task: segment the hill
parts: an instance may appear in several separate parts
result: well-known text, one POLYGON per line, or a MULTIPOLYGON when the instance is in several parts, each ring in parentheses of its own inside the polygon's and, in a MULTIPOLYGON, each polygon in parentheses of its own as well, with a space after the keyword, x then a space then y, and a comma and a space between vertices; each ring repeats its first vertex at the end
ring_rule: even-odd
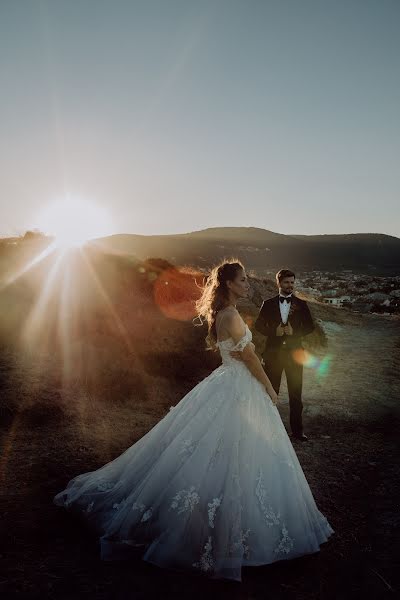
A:
POLYGON ((299 271, 352 269, 356 272, 389 275, 397 274, 400 267, 400 239, 382 234, 325 235, 319 236, 285 235, 254 227, 224 227, 212 228, 185 234, 156 236, 142 236, 126 234, 118 234, 92 242, 101 245, 105 250, 132 254, 142 259, 151 256, 160 256, 176 264, 188 264, 208 266, 226 256, 237 256, 244 262, 248 269, 254 269, 261 273, 287 266, 299 271))

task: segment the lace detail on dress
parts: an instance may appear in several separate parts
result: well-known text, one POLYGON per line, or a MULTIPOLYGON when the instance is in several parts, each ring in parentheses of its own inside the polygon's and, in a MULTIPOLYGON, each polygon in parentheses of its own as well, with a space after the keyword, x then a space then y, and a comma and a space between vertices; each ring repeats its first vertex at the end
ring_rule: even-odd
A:
POLYGON ((224 442, 223 433, 223 429, 218 430, 217 444, 214 452, 212 455, 209 465, 209 470, 213 469, 221 452, 224 442))
POLYGON ((99 491, 107 491, 113 488, 114 486, 115 485, 111 482, 105 480, 98 482, 97 489, 99 491))
POLYGON ((220 497, 214 498, 212 502, 208 504, 208 508, 209 526, 214 529, 214 521, 217 509, 221 504, 223 496, 221 495, 220 497))
POLYGON ((230 352, 235 351, 241 352, 252 339, 252 334, 250 330, 246 324, 245 326, 245 332, 242 338, 235 344, 232 338, 228 338, 225 340, 218 341, 217 344, 221 355, 222 361, 224 365, 228 365, 243 366, 241 362, 237 360, 230 356, 230 352))
POLYGON ((207 412, 210 419, 211 420, 213 419, 218 411, 219 407, 217 403, 216 404, 214 400, 214 403, 209 407, 207 412))
POLYGON ((181 447, 178 453, 182 458, 184 460, 190 456, 193 452, 195 450, 195 446, 191 437, 190 438, 184 439, 181 443, 181 447))
POLYGON ((225 397, 223 394, 219 394, 214 397, 210 400, 210 404, 207 410, 207 414, 211 421, 215 417, 217 413, 225 399, 225 397))
POLYGON ((193 563, 192 566, 199 568, 203 571, 206 572, 213 570, 214 564, 212 553, 212 538, 210 535, 204 547, 204 551, 200 558, 199 562, 193 563))
POLYGON ((246 331, 245 335, 234 345, 231 351, 239 351, 239 352, 243 351, 243 350, 249 342, 250 341, 249 338, 247 331, 246 331))
POLYGON ((255 493, 257 497, 266 522, 268 526, 277 525, 280 523, 280 513, 276 514, 271 506, 268 502, 268 495, 263 483, 263 474, 260 468, 258 479, 257 477, 257 484, 255 493))
POLYGON ((152 508, 150 508, 144 513, 141 519, 141 522, 145 522, 149 520, 151 518, 152 514, 152 508))
POLYGON ((125 497, 121 502, 114 502, 113 507, 114 510, 118 510, 122 507, 123 508, 128 501, 125 497))
POLYGON ((236 552, 236 550, 240 550, 241 554, 248 558, 250 557, 250 551, 248 543, 247 544, 250 531, 248 528, 246 532, 240 531, 239 537, 237 541, 232 542, 230 549, 230 553, 232 554, 236 552))
POLYGON ((173 498, 169 509, 177 510, 178 514, 188 511, 193 512, 194 507, 199 503, 200 499, 199 494, 195 491, 195 487, 191 486, 189 490, 182 490, 177 493, 173 498))
POLYGON ((275 429, 272 433, 270 440, 270 446, 273 453, 278 456, 278 454, 276 450, 276 448, 281 440, 282 440, 282 432, 280 429, 279 431, 275 429))
MULTIPOLYGON (((131 508, 132 511, 138 511, 143 514, 142 515, 140 522, 145 522, 149 520, 152 516, 153 512, 153 510, 151 507, 146 510, 146 506, 142 503, 140 503, 134 502, 131 508)), ((115 504, 114 507, 116 506, 115 504)))
POLYGON ((294 540, 288 536, 288 531, 285 525, 283 525, 282 530, 282 536, 279 545, 275 548, 274 552, 277 553, 284 553, 288 554, 292 549, 294 544, 294 540))
POLYGON ((232 483, 236 486, 236 490, 239 496, 241 492, 240 484, 239 463, 239 448, 240 442, 236 441, 232 448, 232 456, 234 461, 233 466, 231 478, 232 478, 232 483))

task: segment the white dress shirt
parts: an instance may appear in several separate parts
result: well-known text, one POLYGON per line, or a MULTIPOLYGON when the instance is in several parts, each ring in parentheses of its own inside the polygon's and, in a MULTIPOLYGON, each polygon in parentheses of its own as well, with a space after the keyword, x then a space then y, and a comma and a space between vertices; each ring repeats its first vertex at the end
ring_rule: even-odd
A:
MULTIPOLYGON (((286 324, 288 319, 289 314, 291 305, 291 303, 286 301, 282 302, 279 299, 279 305, 280 309, 281 319, 284 324, 286 324)), ((288 296, 287 296, 292 302, 292 295, 288 296)), ((280 297, 285 297, 282 295, 280 295, 280 297)))

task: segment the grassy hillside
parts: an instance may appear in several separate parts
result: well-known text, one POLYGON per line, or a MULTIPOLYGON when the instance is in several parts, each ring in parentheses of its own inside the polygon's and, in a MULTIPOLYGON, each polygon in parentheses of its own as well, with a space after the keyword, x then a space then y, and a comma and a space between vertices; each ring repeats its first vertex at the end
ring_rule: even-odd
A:
POLYGON ((234 255, 242 259, 247 267, 259 270, 277 269, 285 265, 298 270, 334 270, 344 268, 351 268, 358 272, 373 272, 385 274, 397 274, 400 266, 400 239, 382 234, 368 234, 313 236, 284 235, 257 228, 246 227, 227 228, 213 228, 186 234, 157 236, 115 235, 98 241, 106 250, 133 254, 140 258, 151 256, 160 256, 177 264, 187 263, 197 265, 207 265, 226 256, 234 255))
MULTIPOLYGON (((204 349, 204 328, 192 324, 192 309, 203 275, 199 270, 176 269, 163 259, 140 260, 134 257, 105 254, 92 247, 64 258, 56 253, 6 286, 4 280, 0 295, 0 590, 6 598, 150 598, 154 597, 175 598, 265 598, 266 588, 271 597, 282 599, 391 598, 400 583, 395 563, 399 549, 397 504, 400 500, 398 451, 400 322, 395 319, 350 314, 312 301, 309 306, 319 327, 306 343, 313 358, 304 373, 304 422, 311 441, 294 445, 318 505, 334 527, 335 535, 319 554, 265 567, 245 569, 243 585, 206 581, 162 571, 141 562, 139 553, 132 563, 100 563, 98 543, 76 520, 52 504, 52 498, 74 475, 97 468, 115 457, 148 431, 187 391, 219 364, 219 356, 204 349)), ((262 299, 276 293, 273 282, 252 277, 252 298, 241 305, 243 315, 251 327, 262 299)), ((283 384, 279 408, 284 424, 288 425, 287 391, 283 384)), ((265 340, 254 336, 259 349, 265 340)))

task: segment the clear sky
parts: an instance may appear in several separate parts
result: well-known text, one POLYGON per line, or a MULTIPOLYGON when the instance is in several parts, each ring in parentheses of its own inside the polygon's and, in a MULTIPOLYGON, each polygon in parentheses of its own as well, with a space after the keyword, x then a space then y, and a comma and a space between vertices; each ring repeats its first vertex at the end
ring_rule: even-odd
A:
POLYGON ((187 232, 211 226, 256 226, 283 233, 315 234, 320 233, 377 232, 400 236, 400 1, 389 0, 0 0, 0 235, 17 234, 39 224, 36 219, 43 207, 66 195, 91 202, 108 211, 112 232, 149 234, 187 232))

